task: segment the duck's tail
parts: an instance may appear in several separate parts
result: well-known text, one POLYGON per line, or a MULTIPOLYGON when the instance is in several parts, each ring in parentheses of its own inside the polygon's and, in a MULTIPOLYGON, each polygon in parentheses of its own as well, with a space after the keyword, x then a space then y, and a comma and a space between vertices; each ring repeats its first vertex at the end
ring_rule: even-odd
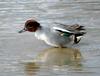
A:
POLYGON ((75 34, 74 35, 74 42, 75 44, 79 43, 84 34, 86 34, 86 32, 79 32, 75 34))
POLYGON ((75 44, 79 43, 83 35, 86 34, 86 29, 84 28, 85 27, 77 24, 75 24, 69 27, 71 28, 69 29, 74 30, 74 42, 75 44))
POLYGON ((85 30, 84 26, 78 26, 80 27, 76 28, 76 30, 81 31, 81 30, 85 30))

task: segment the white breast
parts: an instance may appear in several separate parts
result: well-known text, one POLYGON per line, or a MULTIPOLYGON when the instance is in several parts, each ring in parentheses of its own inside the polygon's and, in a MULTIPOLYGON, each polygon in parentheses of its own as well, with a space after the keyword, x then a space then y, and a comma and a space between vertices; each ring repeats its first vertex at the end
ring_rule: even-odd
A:
POLYGON ((43 34, 41 34, 35 33, 35 37, 41 40, 46 40, 47 39, 45 35, 43 34))

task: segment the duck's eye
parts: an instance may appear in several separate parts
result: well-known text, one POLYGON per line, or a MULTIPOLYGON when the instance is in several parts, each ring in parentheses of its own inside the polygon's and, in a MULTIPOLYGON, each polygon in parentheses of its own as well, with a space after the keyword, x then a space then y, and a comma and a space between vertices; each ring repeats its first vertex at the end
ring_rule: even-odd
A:
POLYGON ((28 24, 28 28, 33 28, 33 26, 29 25, 28 24))

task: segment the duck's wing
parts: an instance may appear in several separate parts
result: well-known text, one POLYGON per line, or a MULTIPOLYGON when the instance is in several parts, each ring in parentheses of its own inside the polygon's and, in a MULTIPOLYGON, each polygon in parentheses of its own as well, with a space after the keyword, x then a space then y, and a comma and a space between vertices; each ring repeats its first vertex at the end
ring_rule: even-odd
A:
POLYGON ((55 27, 57 26, 53 27, 54 30, 61 32, 74 33, 69 30, 59 27, 55 27))
POLYGON ((75 25, 71 25, 67 28, 70 30, 76 31, 80 31, 85 30, 84 26, 82 26, 78 24, 73 24, 75 25))
POLYGON ((55 22, 56 25, 57 23, 57 27, 63 28, 67 30, 74 31, 78 31, 85 30, 84 26, 82 26, 78 24, 68 25, 60 23, 55 22))
POLYGON ((58 31, 60 35, 63 36, 69 37, 70 36, 74 34, 73 32, 63 28, 57 27, 53 27, 53 30, 57 31, 57 33, 58 31))
POLYGON ((58 30, 69 33, 69 34, 74 35, 74 43, 76 44, 80 42, 81 38, 85 33, 86 35, 86 32, 84 26, 82 26, 78 24, 71 25, 67 25, 60 23, 55 23, 58 24, 58 27, 53 27, 57 30, 58 30))

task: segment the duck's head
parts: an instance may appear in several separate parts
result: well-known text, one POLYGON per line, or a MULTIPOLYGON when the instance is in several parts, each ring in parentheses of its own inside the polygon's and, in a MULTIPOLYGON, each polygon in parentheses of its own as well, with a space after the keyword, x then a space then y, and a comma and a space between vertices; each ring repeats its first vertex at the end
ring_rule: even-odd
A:
POLYGON ((27 20, 25 23, 25 25, 23 29, 18 32, 21 33, 27 31, 31 32, 35 32, 39 29, 38 28, 42 27, 39 25, 41 24, 36 21, 31 19, 32 20, 27 20))

